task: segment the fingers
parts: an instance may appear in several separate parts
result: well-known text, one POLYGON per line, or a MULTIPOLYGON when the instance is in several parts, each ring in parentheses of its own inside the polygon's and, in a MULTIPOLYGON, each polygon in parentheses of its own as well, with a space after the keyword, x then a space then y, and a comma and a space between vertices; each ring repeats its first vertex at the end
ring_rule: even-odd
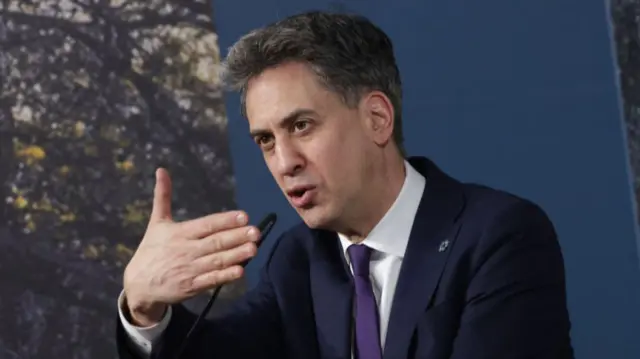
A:
POLYGON ((194 260, 192 264, 195 272, 199 274, 214 271, 222 270, 235 265, 240 265, 256 255, 257 251, 257 245, 253 242, 248 242, 227 250, 210 254, 205 256, 200 257, 194 260))
POLYGON ((172 186, 169 174, 165 169, 159 168, 156 172, 156 182, 154 192, 153 204, 150 221, 154 222, 158 222, 166 220, 171 220, 172 217, 171 210, 172 186))
POLYGON ((197 241, 197 246, 201 256, 205 256, 234 248, 248 242, 256 242, 260 236, 258 228, 254 226, 244 226, 215 233, 197 241))
POLYGON ((191 220, 179 223, 179 230, 182 236, 189 238, 201 238, 222 231, 244 226, 248 223, 248 215, 242 211, 229 211, 227 212, 217 213, 191 220))
POLYGON ((257 254, 257 247, 256 243, 259 238, 259 234, 258 229, 252 226, 246 226, 216 233, 200 240, 186 242, 185 245, 196 247, 201 254, 201 256, 195 258, 189 265, 189 270, 196 275, 191 283, 190 290, 195 293, 224 284, 237 279, 241 277, 244 273, 243 264, 257 254))
POLYGON ((194 278, 193 283, 193 287, 194 291, 199 292, 219 286, 238 279, 242 277, 244 273, 244 268, 239 265, 235 265, 230 267, 223 270, 208 272, 200 275, 194 278))

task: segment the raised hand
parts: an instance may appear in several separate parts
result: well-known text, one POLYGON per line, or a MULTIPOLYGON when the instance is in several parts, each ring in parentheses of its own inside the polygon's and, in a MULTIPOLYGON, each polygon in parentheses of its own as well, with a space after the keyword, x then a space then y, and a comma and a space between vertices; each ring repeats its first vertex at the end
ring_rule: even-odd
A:
POLYGON ((156 183, 154 191, 153 207, 148 226, 142 241, 125 270, 124 277, 124 288, 127 305, 134 323, 141 326, 153 325, 161 320, 168 305, 182 301, 206 290, 240 278, 243 274, 242 263, 257 253, 256 241, 260 238, 257 227, 247 225, 248 215, 241 211, 231 211, 213 214, 184 222, 174 222, 171 213, 171 201, 172 191, 171 180, 166 170, 159 168, 156 172, 156 183))

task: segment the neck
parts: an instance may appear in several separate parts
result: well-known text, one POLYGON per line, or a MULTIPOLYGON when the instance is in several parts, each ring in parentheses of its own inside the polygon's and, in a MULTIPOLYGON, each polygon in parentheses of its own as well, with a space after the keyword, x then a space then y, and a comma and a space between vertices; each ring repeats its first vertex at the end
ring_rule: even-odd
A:
POLYGON ((392 156, 393 158, 384 157, 380 164, 372 166, 374 173, 370 176, 371 180, 364 191, 358 207, 351 213, 357 213, 348 220, 354 225, 349 225, 340 232, 347 236, 354 243, 358 243, 365 239, 373 229, 382 219, 389 210, 396 200, 404 184, 406 176, 406 169, 404 163, 404 158, 400 156, 392 156))

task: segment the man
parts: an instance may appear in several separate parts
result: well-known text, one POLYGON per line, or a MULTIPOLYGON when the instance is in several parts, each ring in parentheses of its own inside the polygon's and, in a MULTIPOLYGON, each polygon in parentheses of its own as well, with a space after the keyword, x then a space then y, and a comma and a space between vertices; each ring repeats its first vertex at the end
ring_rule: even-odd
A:
MULTIPOLYGON (((260 282, 226 316, 205 322, 186 347, 183 358, 354 358, 497 359, 506 358, 564 359, 573 357, 566 300, 563 260, 553 226, 542 210, 530 201, 479 185, 461 183, 443 173, 434 163, 423 157, 405 159, 401 131, 401 84, 390 41, 382 31, 362 17, 313 12, 291 17, 244 36, 231 49, 226 62, 229 81, 241 90, 243 111, 250 125, 250 131, 278 185, 304 222, 281 235, 262 272, 260 282)), ((247 225, 247 215, 237 210, 179 223, 171 222, 169 176, 162 168, 158 173, 149 228, 124 274, 124 291, 119 300, 118 346, 122 358, 174 358, 195 318, 179 302, 203 291, 238 278, 244 274, 239 264, 256 254, 257 229, 247 225)))

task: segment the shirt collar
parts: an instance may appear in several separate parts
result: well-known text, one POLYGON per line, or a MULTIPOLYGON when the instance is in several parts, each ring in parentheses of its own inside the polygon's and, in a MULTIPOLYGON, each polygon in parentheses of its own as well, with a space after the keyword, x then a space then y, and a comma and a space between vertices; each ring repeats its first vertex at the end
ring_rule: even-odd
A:
MULTIPOLYGON (((421 201, 426 182, 426 179, 418 172, 406 161, 404 161, 406 174, 404 183, 398 196, 395 201, 387 212, 370 233, 361 243, 379 252, 403 258, 409 239, 411 230, 420 201, 421 201)), ((348 247, 351 243, 346 236, 338 233, 339 238, 346 258, 349 258, 346 252, 348 247)))

